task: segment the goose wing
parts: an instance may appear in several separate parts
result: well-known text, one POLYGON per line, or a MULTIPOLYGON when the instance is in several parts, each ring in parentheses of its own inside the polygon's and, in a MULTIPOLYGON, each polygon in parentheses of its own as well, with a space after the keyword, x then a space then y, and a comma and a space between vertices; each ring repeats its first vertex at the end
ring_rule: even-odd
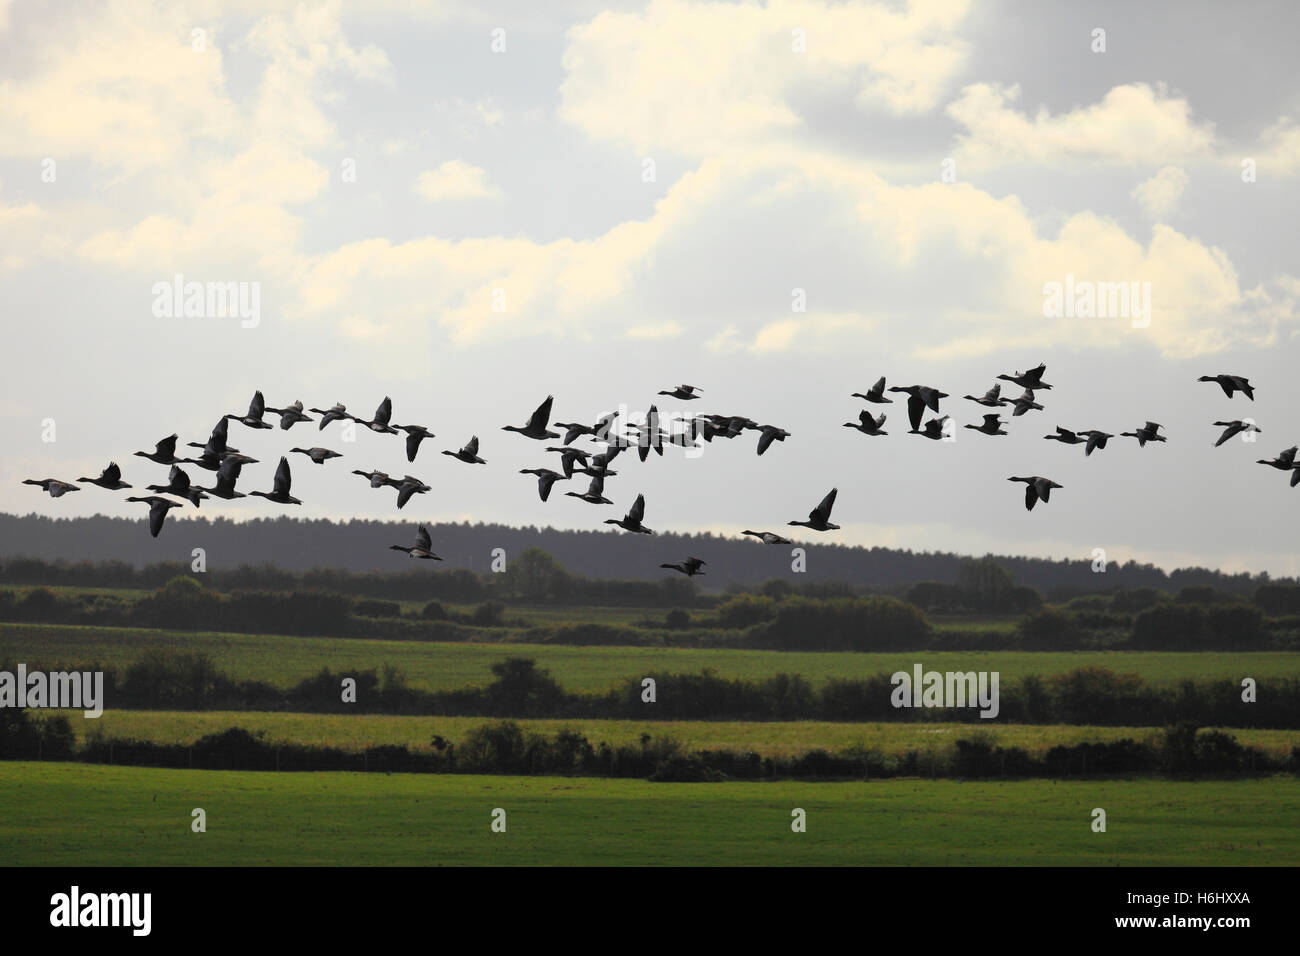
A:
POLYGON ((837 488, 833 488, 813 511, 809 515, 809 520, 815 523, 824 523, 829 521, 830 515, 837 496, 837 488))
POLYGON ((171 503, 164 500, 155 498, 150 504, 149 522, 150 532, 152 537, 157 537, 162 527, 171 503))
POLYGON ((920 428, 921 421, 926 405, 926 401, 917 395, 913 394, 908 397, 908 410, 909 420, 913 429, 915 430, 920 428))
POLYGON ((644 517, 645 506, 644 495, 639 493, 626 517, 631 523, 640 524, 644 517))
POLYGON ((465 446, 463 450, 469 457, 477 457, 479 449, 479 440, 477 436, 472 436, 470 440, 465 446))
POLYGON ((174 457, 178 437, 177 433, 172 435, 157 442, 155 453, 158 457, 174 457))
POLYGON ((392 412, 392 405, 391 398, 386 396, 376 410, 374 418, 375 423, 383 425, 388 425, 392 412))
POLYGON ((115 483, 119 482, 121 478, 121 474, 119 466, 114 462, 110 462, 108 466, 101 472, 100 480, 109 483, 115 483))
POLYGON ((255 393, 249 405, 247 417, 256 420, 260 420, 264 414, 265 408, 264 397, 262 392, 258 389, 255 393))
POLYGON ((1038 494, 1033 481, 1026 483, 1025 502, 1026 509, 1032 511, 1038 499, 1038 494))
POLYGON ((546 430, 551 413, 553 402, 553 396, 548 395, 546 399, 538 407, 533 413, 529 419, 526 427, 530 430, 546 430))
POLYGON ((757 453, 760 457, 767 450, 776 438, 776 431, 764 429, 760 436, 757 447, 757 453))
POLYGON ((290 467, 286 457, 282 455, 274 479, 274 492, 281 495, 288 496, 291 489, 291 476, 290 467))

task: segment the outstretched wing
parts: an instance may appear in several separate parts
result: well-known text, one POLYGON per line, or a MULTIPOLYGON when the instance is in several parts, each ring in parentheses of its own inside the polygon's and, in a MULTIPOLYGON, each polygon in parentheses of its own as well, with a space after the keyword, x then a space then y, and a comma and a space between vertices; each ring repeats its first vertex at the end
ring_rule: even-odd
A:
POLYGON ((274 491, 285 496, 289 495, 291 487, 291 476, 290 467, 286 457, 282 456, 278 465, 274 480, 274 491))
POLYGON ((910 395, 908 401, 908 412, 911 425, 913 430, 919 430, 921 421, 926 405, 925 400, 915 395, 910 395))
POLYGON ((100 477, 102 481, 113 483, 120 481, 121 475, 119 466, 114 462, 110 462, 108 466, 103 470, 100 477))
POLYGON ((1026 485, 1025 503, 1026 509, 1032 511, 1038 499, 1038 494, 1032 481, 1026 485))
POLYGON ((431 550, 431 539, 428 530, 424 525, 419 525, 416 537, 416 544, 418 548, 425 550, 431 550))
POLYGON ((645 508, 644 494, 639 494, 633 504, 627 515, 628 519, 633 523, 640 524, 643 520, 645 508))
POLYGON ((549 395, 534 412, 527 423, 527 427, 531 430, 546 430, 551 413, 553 402, 553 396, 549 395))
POLYGON ((983 416, 985 427, 995 430, 1001 425, 999 414, 993 413, 995 414, 987 414, 983 416))
POLYGON ((419 432, 408 432, 406 440, 406 452, 409 463, 415 460, 417 452, 424 435, 419 432))
POLYGON ((178 439, 178 435, 174 434, 157 442, 155 454, 159 457, 174 457, 176 446, 178 439))
POLYGON ((837 495, 837 488, 833 488, 815 509, 810 513, 809 517, 810 521, 821 523, 828 521, 837 495))
POLYGON ((470 441, 466 445, 464 450, 470 457, 477 457, 479 449, 479 440, 477 436, 472 436, 470 441))
POLYGON ((757 448, 757 454, 761 456, 768 449, 775 439, 776 435, 775 431, 770 431, 764 430, 760 436, 757 448))
POLYGON ((388 425, 392 412, 392 405, 391 398, 386 396, 376 411, 374 421, 379 424, 384 425, 388 425))
POLYGON ((258 389, 250 403, 248 411, 248 417, 252 419, 261 419, 264 413, 265 409, 264 397, 262 392, 258 389))
POLYGON ((163 525, 164 520, 169 509, 168 504, 164 501, 156 501, 151 504, 149 519, 149 524, 151 536, 157 537, 163 525))

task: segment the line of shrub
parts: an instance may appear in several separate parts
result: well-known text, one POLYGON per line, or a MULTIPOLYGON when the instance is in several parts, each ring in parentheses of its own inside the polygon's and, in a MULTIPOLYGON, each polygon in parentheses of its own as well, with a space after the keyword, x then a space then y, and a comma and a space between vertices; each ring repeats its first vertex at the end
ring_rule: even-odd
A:
MULTIPOLYGON (((977 708, 893 707, 891 674, 881 673, 860 678, 834 678, 818 689, 801 675, 784 673, 761 679, 721 677, 709 668, 697 674, 654 672, 622 679, 605 693, 571 693, 530 658, 508 658, 491 665, 493 680, 486 685, 431 692, 410 687, 401 673, 392 667, 335 673, 326 668, 286 689, 260 681, 236 680, 221 672, 207 655, 150 649, 121 672, 97 664, 61 665, 60 670, 103 671, 106 708, 188 710, 246 709, 271 711, 501 717, 695 720, 802 720, 906 722, 926 721, 988 723, 977 708), (343 679, 355 680, 355 702, 343 702, 343 679), (643 701, 645 677, 655 680, 655 702, 643 701)), ((1148 684, 1141 676, 1092 667, 1044 677, 1033 675, 999 685, 999 720, 1010 723, 1121 726, 1163 726, 1187 720, 1205 726, 1300 729, 1300 678, 1258 679, 1254 702, 1242 701, 1243 689, 1232 680, 1185 681, 1169 687, 1148 684)), ((16 663, 0 663, 0 669, 14 671, 16 663)))
POLYGON ((426 752, 413 751, 405 746, 383 745, 357 752, 317 746, 268 742, 238 726, 203 737, 189 745, 92 736, 78 749, 66 716, 30 716, 27 711, 0 711, 0 760, 55 760, 164 768, 259 771, 318 771, 533 774, 644 778, 667 782, 713 782, 731 779, 866 779, 911 776, 974 778, 1054 778, 1140 775, 1236 777, 1300 771, 1300 747, 1282 759, 1240 744, 1232 735, 1184 724, 1168 728, 1160 745, 1126 739, 1055 746, 1039 757, 1019 747, 1001 748, 992 734, 980 731, 949 746, 887 754, 875 749, 815 750, 791 757, 763 757, 756 753, 721 750, 689 751, 674 739, 643 734, 638 745, 594 744, 579 732, 565 728, 551 735, 529 731, 506 719, 472 728, 459 746, 436 736, 426 752))

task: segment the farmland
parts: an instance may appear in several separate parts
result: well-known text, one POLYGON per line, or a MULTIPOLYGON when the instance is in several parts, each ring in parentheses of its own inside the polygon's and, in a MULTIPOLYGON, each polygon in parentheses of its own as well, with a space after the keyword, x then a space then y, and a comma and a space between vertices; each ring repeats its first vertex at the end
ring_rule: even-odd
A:
POLYGON ((506 643, 431 643, 38 624, 0 623, 0 661, 23 661, 33 668, 96 662, 105 666, 124 668, 148 649, 208 654, 219 668, 238 679, 257 679, 285 688, 327 667, 335 672, 392 665, 402 672, 412 688, 435 691, 488 682, 490 665, 508 656, 531 657, 572 692, 603 692, 620 679, 653 671, 684 673, 713 667, 723 677, 763 678, 778 673, 799 673, 817 687, 833 677, 857 677, 909 668, 919 661, 932 670, 997 670, 1005 682, 1033 674, 1044 676, 1090 666, 1104 667, 1119 673, 1135 673, 1156 684, 1172 684, 1184 679, 1300 677, 1300 654, 1288 652, 998 651, 858 653, 639 647, 584 647, 506 643))
POLYGON ((865 783, 735 783, 682 785, 584 778, 184 771, 42 763, 1 763, 0 768, 0 842, 11 865, 793 865, 1294 865, 1300 861, 1300 780, 1279 777, 1246 781, 1183 782, 1130 780, 978 783, 906 779, 865 783), (1108 811, 1107 833, 1092 833, 1089 814, 1097 806, 1108 811), (507 811, 507 833, 490 833, 490 812, 499 806, 507 811), (807 810, 807 833, 791 833, 791 809, 807 810), (190 832, 191 809, 207 811, 207 833, 190 832))

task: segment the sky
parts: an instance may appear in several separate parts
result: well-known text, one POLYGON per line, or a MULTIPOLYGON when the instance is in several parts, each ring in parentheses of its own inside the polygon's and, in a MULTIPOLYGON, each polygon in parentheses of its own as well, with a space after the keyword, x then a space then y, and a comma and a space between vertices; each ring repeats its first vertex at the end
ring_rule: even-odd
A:
MULTIPOLYGON (((837 531, 798 539, 943 551, 1117 560, 1300 574, 1292 542, 1300 501, 1286 474, 1255 464, 1300 440, 1297 358, 1300 95, 1293 50, 1300 10, 1287 3, 699 2, 178 2, 0 2, 0 302, 3 306, 0 511, 144 516, 143 507, 94 487, 54 500, 21 479, 90 476, 115 459, 138 490, 167 471, 131 455, 171 433, 201 443, 222 413, 242 413, 257 388, 271 406, 343 404, 364 417, 391 395, 394 421, 435 431, 412 465, 395 437, 298 424, 289 433, 230 426, 230 443, 260 460, 244 470, 240 488, 268 490, 276 461, 292 446, 325 445, 345 456, 321 467, 290 454, 302 516, 596 527, 645 493, 647 526, 682 531, 787 530, 835 486, 837 531), (543 504, 522 468, 556 464, 542 444, 510 433, 550 393, 556 421, 591 421, 610 410, 741 414, 792 433, 759 459, 755 435, 616 463, 605 509, 556 494, 543 504), (962 398, 1043 361, 1053 388, 995 439, 959 427, 950 443, 909 436, 904 403, 886 406, 888 437, 870 438, 844 428, 864 406, 850 395, 873 384, 938 386, 956 423, 978 423, 985 410, 962 398), (1092 454, 1042 439, 1056 427, 1128 432, 1150 419, 1163 424, 1169 441, 1143 448, 1125 437, 1092 454), (1049 315, 1052 284, 1137 290, 1129 309, 1049 315), (182 283, 235 283, 249 309, 243 314, 190 314, 165 291, 182 283), (418 475, 433 487, 399 513, 391 490, 372 491, 351 468, 418 475), (1048 504, 1027 513, 1013 475, 1044 475, 1063 485, 1048 504), (1247 375, 1258 390, 1253 403, 1195 379, 1219 373, 1247 375), (1216 421, 1249 418, 1262 430, 1215 448, 1216 421), (488 466, 467 466, 439 454, 474 435, 488 466), (683 382, 703 390, 694 403, 655 395, 683 382)), ((238 518, 281 513, 281 506, 252 499, 204 502, 202 513, 238 518)), ((190 552, 179 521, 158 538, 160 560, 190 552)))

